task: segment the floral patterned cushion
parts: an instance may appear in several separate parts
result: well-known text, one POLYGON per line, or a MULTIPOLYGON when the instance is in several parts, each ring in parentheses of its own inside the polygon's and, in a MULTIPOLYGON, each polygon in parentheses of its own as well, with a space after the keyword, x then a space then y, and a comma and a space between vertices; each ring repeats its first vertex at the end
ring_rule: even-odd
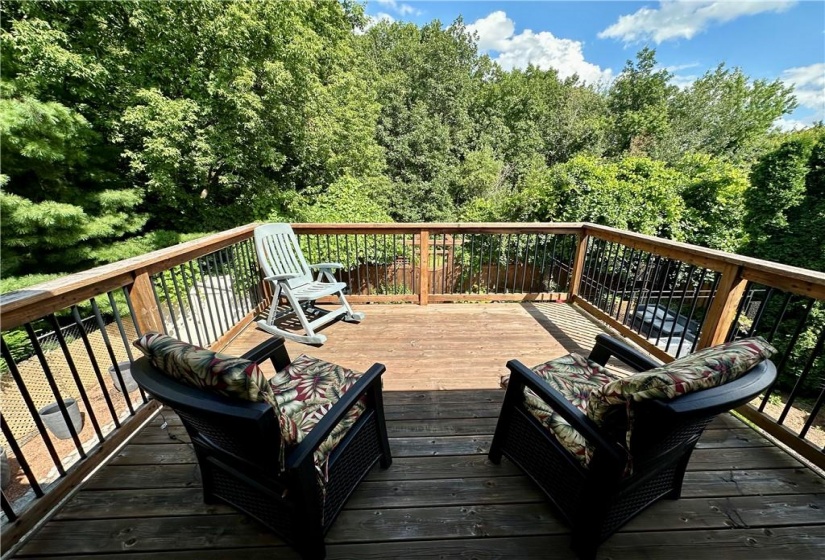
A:
POLYGON ((147 333, 133 343, 154 366, 171 377, 187 385, 224 395, 261 403, 271 391, 270 387, 257 364, 248 360, 218 353, 204 348, 181 341, 167 335, 158 333, 147 333))
MULTIPOLYGON (((264 396, 280 412, 279 417, 282 439, 286 447, 298 445, 339 399, 363 374, 310 356, 302 355, 268 381, 271 391, 264 396)), ((330 454, 365 410, 363 399, 356 403, 315 453, 315 461, 322 483, 327 480, 327 465, 330 454)))
POLYGON ((660 367, 618 379, 606 384, 591 392, 588 399, 587 414, 596 424, 602 425, 607 414, 614 406, 625 406, 627 416, 626 445, 629 450, 633 424, 633 412, 632 403, 654 398, 669 399, 695 391, 715 387, 736 379, 760 362, 771 357, 777 350, 760 336, 731 342, 704 349, 660 367))
MULTIPOLYGON (((560 392, 566 399, 586 414, 591 391, 620 378, 600 365, 574 353, 547 362, 534 367, 532 371, 541 377, 553 388, 560 392)), ((583 436, 530 389, 525 387, 525 408, 555 436, 558 441, 586 466, 592 454, 592 449, 583 436)), ((510 377, 503 377, 502 386, 506 388, 510 377)))

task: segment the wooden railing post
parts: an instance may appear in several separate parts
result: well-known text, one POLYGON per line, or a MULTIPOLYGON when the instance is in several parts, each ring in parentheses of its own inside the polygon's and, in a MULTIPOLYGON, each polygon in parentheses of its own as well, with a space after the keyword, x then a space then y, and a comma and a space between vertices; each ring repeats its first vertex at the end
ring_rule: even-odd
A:
POLYGON ((585 229, 583 227, 578 235, 577 246, 573 261, 573 268, 571 272, 568 300, 573 301, 578 296, 581 282, 589 237, 585 229))
POLYGON ((163 322, 157 305, 152 283, 148 273, 144 271, 136 271, 136 275, 133 283, 129 289, 130 298, 135 312, 135 321, 142 333, 151 331, 158 332, 163 332, 163 322))
POLYGON ((420 279, 419 284, 419 305, 427 305, 429 293, 429 242, 429 230, 422 229, 419 234, 420 252, 419 275, 420 279))
POLYGON ((742 275, 742 267, 735 265, 726 265, 722 271, 715 296, 705 318, 704 325, 697 346, 697 350, 721 343, 725 341, 736 315, 739 303, 744 294, 748 282, 742 275))

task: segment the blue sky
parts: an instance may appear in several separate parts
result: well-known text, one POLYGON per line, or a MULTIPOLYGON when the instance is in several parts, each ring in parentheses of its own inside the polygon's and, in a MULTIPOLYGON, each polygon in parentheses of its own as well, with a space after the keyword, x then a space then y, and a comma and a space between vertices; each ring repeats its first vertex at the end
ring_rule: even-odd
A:
POLYGON ((647 45, 656 49, 658 62, 675 75, 674 82, 684 86, 722 62, 731 67, 739 67, 751 78, 779 79, 795 87, 800 108, 776 124, 784 128, 800 127, 825 118, 825 2, 818 0, 673 0, 643 2, 617 1, 508 1, 500 0, 465 2, 452 1, 368 0, 366 11, 372 18, 412 22, 420 25, 436 19, 447 25, 461 15, 466 24, 479 34, 479 48, 506 68, 525 67, 530 63, 546 68, 556 68, 562 76, 578 74, 589 82, 607 82, 619 73, 627 60, 634 58, 637 51, 647 45))

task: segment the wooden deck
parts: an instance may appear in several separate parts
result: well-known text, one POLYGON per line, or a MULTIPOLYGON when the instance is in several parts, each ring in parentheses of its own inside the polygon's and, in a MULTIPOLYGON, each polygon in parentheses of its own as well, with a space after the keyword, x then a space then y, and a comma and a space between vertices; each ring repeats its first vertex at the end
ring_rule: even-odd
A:
MULTIPOLYGON (((496 388, 506 360, 516 356, 531 365, 573 350, 587 351, 598 328, 573 307, 561 304, 489 305, 363 306, 368 318, 359 326, 339 323, 325 329, 330 341, 321 349, 289 344, 292 357, 303 351, 361 370, 377 360, 387 364, 385 403, 394 461, 390 470, 375 469, 356 491, 328 535, 328 558, 413 558, 574 558, 569 549, 569 532, 531 482, 506 460, 498 467, 485 460, 504 392, 496 388)), ((690 463, 682 499, 658 503, 628 524, 601 547, 599 559, 810 559, 825 557, 825 481, 729 414, 717 419, 704 435, 690 463)), ((80 558, 139 560, 174 558, 205 560, 239 557, 249 560, 298 557, 275 537, 229 507, 202 504, 198 469, 179 420, 171 413, 157 417, 102 469, 18 552, 17 557, 80 558)), ((262 338, 261 332, 250 328, 230 345, 229 351, 240 352, 262 338)))

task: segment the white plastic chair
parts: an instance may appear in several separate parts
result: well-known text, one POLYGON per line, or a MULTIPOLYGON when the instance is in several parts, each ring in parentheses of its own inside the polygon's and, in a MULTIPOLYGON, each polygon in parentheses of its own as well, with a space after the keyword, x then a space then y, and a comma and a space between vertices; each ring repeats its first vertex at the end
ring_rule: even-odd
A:
POLYGON ((323 344, 327 337, 322 334, 317 334, 315 330, 343 315, 345 321, 361 321, 365 313, 353 311, 344 296, 345 283, 336 281, 331 271, 343 268, 341 263, 323 263, 308 265, 303 255, 296 236, 290 225, 279 223, 260 226, 255 229, 254 236, 257 255, 266 279, 273 287, 273 300, 266 320, 257 321, 258 326, 269 333, 307 344, 323 344), (314 301, 322 297, 338 294, 341 306, 333 311, 325 312, 319 317, 311 321, 306 317, 306 309, 314 307, 314 301), (275 321, 294 313, 306 333, 303 335, 276 327, 275 321), (282 313, 278 313, 281 296, 285 297, 291 309, 282 313), (313 279, 312 270, 318 270, 317 278, 313 279))

